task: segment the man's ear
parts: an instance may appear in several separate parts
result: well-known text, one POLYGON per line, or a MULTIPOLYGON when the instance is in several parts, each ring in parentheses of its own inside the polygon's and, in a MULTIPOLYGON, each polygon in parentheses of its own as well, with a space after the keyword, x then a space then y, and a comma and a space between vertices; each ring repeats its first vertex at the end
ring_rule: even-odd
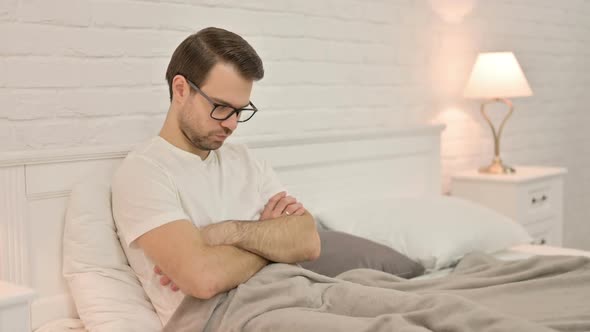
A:
POLYGON ((177 102, 181 104, 184 104, 187 98, 190 93, 190 88, 185 78, 181 75, 175 75, 172 81, 173 102, 177 102))

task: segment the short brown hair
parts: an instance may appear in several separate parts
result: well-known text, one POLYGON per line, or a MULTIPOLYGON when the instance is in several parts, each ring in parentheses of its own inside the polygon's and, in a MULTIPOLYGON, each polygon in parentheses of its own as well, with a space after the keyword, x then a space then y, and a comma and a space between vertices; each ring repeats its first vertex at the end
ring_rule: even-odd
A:
POLYGON ((244 78, 256 81, 262 79, 264 75, 263 65, 262 61, 254 49, 240 36, 232 32, 220 28, 211 27, 200 30, 196 33, 189 36, 177 47, 172 56, 166 72, 166 78, 169 87, 170 101, 173 97, 172 88, 172 80, 176 75, 181 74, 198 86, 205 80, 212 67, 218 62, 226 62, 234 65, 238 71, 244 78))

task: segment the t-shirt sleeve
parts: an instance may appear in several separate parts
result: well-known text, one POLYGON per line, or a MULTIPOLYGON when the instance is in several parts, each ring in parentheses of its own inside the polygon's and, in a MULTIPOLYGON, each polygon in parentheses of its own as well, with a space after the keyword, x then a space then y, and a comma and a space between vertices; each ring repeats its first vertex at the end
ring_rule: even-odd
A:
POLYGON ((184 211, 175 185, 164 169, 148 159, 138 156, 128 156, 113 176, 112 185, 112 203, 113 215, 120 234, 127 245, 132 246, 134 241, 145 233, 164 224, 177 220, 185 219, 190 220, 184 211))
POLYGON ((269 163, 263 160, 258 162, 261 172, 260 195, 265 205, 271 197, 279 192, 287 190, 285 188, 279 179, 276 173, 269 163))

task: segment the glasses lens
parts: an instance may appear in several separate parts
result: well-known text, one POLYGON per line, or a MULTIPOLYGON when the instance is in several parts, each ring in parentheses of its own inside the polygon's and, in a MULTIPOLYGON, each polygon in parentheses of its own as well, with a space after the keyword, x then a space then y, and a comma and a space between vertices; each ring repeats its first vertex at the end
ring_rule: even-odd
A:
POLYGON ((250 108, 246 108, 241 110, 238 116, 238 120, 239 122, 243 122, 247 121, 254 115, 256 111, 255 110, 250 108))
POLYGON ((215 119, 219 120, 223 120, 229 117, 229 116, 233 111, 234 109, 230 107, 226 106, 216 106, 211 115, 215 119))
MULTIPOLYGON (((217 106, 213 111, 211 115, 214 119, 221 120, 225 120, 231 115, 234 110, 233 108, 226 106, 217 106)), ((237 112, 238 117, 237 118, 238 122, 244 122, 250 119, 254 115, 255 111, 253 108, 244 108, 237 112)))

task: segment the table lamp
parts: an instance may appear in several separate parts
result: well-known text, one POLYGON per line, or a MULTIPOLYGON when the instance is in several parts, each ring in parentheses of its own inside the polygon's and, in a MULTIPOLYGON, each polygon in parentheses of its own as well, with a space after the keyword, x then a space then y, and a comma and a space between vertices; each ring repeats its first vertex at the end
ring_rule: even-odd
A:
POLYGON ((463 93, 464 97, 474 99, 483 99, 480 110, 483 116, 488 123, 492 131, 494 139, 494 157, 491 164, 478 170, 482 173, 503 174, 515 172, 514 168, 504 165, 500 157, 500 139, 504 125, 513 112, 513 104, 506 98, 513 97, 517 97, 532 96, 532 91, 517 60, 512 52, 493 52, 491 53, 480 53, 477 58, 466 86, 463 93), (485 111, 485 105, 496 102, 500 102, 504 103, 508 106, 509 110, 501 123, 498 132, 485 111))

